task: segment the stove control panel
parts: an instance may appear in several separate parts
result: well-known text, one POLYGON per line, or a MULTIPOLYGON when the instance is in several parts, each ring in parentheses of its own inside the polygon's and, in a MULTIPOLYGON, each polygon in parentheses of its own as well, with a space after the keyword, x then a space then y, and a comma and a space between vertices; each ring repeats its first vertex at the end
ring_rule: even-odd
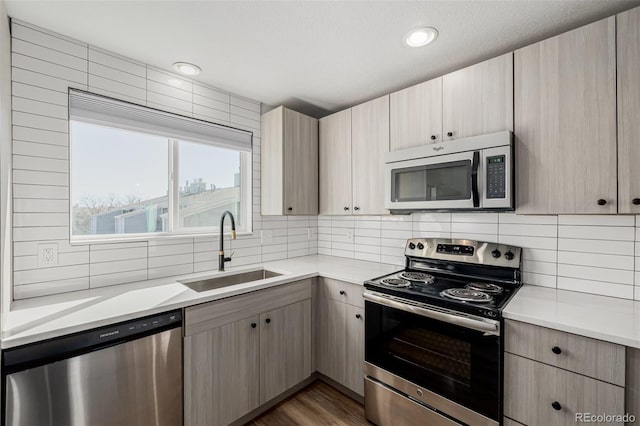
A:
POLYGON ((441 253, 455 255, 473 256, 475 249, 473 246, 467 245, 442 244, 437 244, 436 249, 437 253, 441 253))
POLYGON ((458 262, 514 268, 520 268, 522 248, 496 243, 459 239, 418 238, 408 239, 405 248, 405 256, 418 260, 425 259, 448 260, 458 262))

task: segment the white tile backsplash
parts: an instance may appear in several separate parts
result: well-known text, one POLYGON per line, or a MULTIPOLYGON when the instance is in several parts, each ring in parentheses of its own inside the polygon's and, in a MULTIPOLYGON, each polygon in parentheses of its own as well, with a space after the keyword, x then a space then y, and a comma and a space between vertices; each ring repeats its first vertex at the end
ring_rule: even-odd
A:
POLYGON ((632 216, 523 216, 510 213, 415 213, 407 216, 391 216, 369 217, 365 220, 357 218, 340 216, 320 216, 318 220, 318 253, 357 258, 400 265, 404 264, 403 252, 407 238, 463 238, 497 242, 523 247, 523 283, 593 293, 624 298, 635 298, 640 300, 640 242, 633 242, 640 234, 640 222, 636 228, 636 218, 632 216), (355 236, 353 247, 344 245, 346 236, 352 230, 355 236), (347 226, 353 222, 353 229, 347 226))
POLYGON ((322 244, 318 228, 318 220, 315 216, 261 217, 260 209, 260 103, 183 77, 14 19, 12 26, 13 183, 14 299, 19 299, 150 279, 217 270, 218 237, 201 237, 145 241, 131 243, 69 244, 69 189, 68 88, 72 87, 252 131, 254 135, 253 146, 253 235, 240 235, 233 243, 226 236, 225 243, 227 254, 233 253, 232 266, 305 255, 316 254, 322 244), (37 265, 38 246, 40 242, 57 243, 59 253, 57 266, 44 268, 37 265))

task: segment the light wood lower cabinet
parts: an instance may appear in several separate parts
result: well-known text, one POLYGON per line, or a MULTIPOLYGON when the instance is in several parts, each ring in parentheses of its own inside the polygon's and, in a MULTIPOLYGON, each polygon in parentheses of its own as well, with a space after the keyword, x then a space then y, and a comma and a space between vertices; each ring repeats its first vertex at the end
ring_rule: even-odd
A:
POLYGON ((319 289, 316 303, 317 309, 317 328, 316 357, 317 369, 321 373, 360 395, 364 395, 364 376, 363 372, 364 360, 364 310, 362 306, 357 306, 326 296, 336 283, 341 284, 346 294, 350 292, 357 294, 359 288, 361 295, 362 287, 329 279, 327 284, 321 277, 318 282, 319 289))
MULTIPOLYGON (((528 426, 549 426, 587 423, 591 424, 622 425, 621 417, 633 407, 633 392, 629 392, 630 374, 634 364, 630 349, 619 345, 547 328, 510 320, 505 320, 504 388, 504 416, 528 426), (596 419, 586 420, 585 415, 619 415, 621 419, 608 419, 598 424, 596 419), (625 391, 627 401, 625 410, 625 391)), ((640 355, 636 361, 640 365, 640 355)))
POLYGON ((260 359, 261 363, 260 402, 265 403, 302 381, 311 375, 311 300, 305 300, 276 310, 261 314, 260 319, 261 326, 260 333, 260 359))
MULTIPOLYGON (((505 388, 504 415, 530 426, 561 426, 575 424, 581 413, 623 415, 625 411, 624 397, 624 388, 554 367, 516 355, 505 353, 505 388)), ((590 424, 607 425, 622 425, 622 422, 603 422, 590 424)))
POLYGON ((231 323, 187 337, 184 342, 184 379, 185 393, 184 420, 186 425, 225 425, 258 407, 260 403, 259 371, 260 332, 257 326, 260 317, 253 317, 231 323))
POLYGON ((238 419, 306 379, 312 374, 311 362, 312 340, 311 279, 195 306, 185 310, 184 367, 184 425, 226 425, 238 419))

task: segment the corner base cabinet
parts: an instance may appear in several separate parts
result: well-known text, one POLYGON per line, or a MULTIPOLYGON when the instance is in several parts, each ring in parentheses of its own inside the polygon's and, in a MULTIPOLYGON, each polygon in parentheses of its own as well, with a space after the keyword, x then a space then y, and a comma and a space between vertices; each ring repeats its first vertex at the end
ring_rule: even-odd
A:
POLYGON ((317 325, 316 361, 318 371, 359 395, 364 396, 364 301, 362 297, 363 286, 324 278, 319 278, 318 283, 318 296, 316 301, 317 325))
POLYGON ((240 418, 308 378, 312 374, 311 361, 312 340, 311 321, 312 280, 303 280, 291 284, 190 307, 185 310, 184 367, 184 425, 226 425, 240 418))

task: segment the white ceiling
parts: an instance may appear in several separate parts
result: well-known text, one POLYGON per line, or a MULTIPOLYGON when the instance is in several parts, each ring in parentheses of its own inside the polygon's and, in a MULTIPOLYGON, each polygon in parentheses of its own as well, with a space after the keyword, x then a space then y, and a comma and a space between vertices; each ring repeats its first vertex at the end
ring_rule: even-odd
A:
POLYGON ((318 117, 516 48, 640 4, 638 1, 610 0, 396 1, 254 1, 127 0, 111 1, 89 0, 61 1, 7 0, 7 9, 10 16, 168 70, 175 61, 194 62, 205 70, 196 80, 272 105, 283 104, 318 117), (429 46, 411 49, 402 44, 403 35, 413 28, 421 25, 434 26, 439 30, 439 38, 429 46))

